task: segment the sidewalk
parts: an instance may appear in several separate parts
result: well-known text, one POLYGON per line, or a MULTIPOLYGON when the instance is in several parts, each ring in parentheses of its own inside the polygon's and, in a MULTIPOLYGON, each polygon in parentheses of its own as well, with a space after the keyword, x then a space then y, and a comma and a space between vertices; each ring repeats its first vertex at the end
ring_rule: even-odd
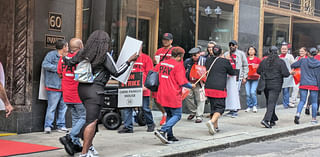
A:
MULTIPOLYGON (((259 109, 257 113, 247 113, 242 110, 239 113, 239 117, 235 118, 225 117, 225 116, 221 118, 219 127, 221 131, 213 136, 209 135, 208 130, 204 122, 208 121, 208 118, 205 118, 203 123, 196 123, 186 120, 188 115, 184 113, 181 121, 174 127, 174 134, 181 141, 171 144, 165 145, 161 143, 159 139, 154 136, 154 133, 150 133, 146 132, 146 127, 142 127, 134 126, 134 134, 118 134, 117 131, 106 130, 101 124, 100 129, 94 140, 94 146, 99 152, 101 157, 109 156, 107 157, 131 156, 136 157, 175 156, 194 156, 211 151, 232 147, 253 142, 257 142, 267 140, 270 138, 276 138, 293 135, 295 134, 320 128, 320 124, 314 125, 310 124, 311 116, 308 116, 303 113, 300 121, 300 125, 296 125, 292 122, 297 108, 283 109, 282 105, 278 105, 276 112, 279 118, 278 124, 271 129, 262 128, 260 122, 262 119, 266 109, 259 109)), ((53 132, 50 134, 43 134, 41 131, 36 133, 32 133, 13 136, 0 137, 2 139, 18 141, 57 147, 64 148, 57 139, 64 134, 53 132)), ((64 157, 68 156, 64 149, 59 150, 23 155, 21 156, 43 157, 41 156, 51 157, 55 156, 64 157)), ((162 114, 153 111, 157 126, 162 114)))

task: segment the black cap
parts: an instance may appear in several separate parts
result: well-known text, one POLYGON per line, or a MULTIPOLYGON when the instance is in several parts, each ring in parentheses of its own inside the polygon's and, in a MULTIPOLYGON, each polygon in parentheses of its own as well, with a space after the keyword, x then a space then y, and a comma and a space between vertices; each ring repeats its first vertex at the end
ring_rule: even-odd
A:
POLYGON ((191 54, 196 54, 201 52, 201 48, 197 47, 192 48, 191 51, 190 49, 188 53, 191 54))
POLYGON ((312 56, 318 55, 317 54, 317 49, 313 47, 312 48, 311 47, 309 51, 312 56))
POLYGON ((162 39, 167 40, 173 40, 173 35, 170 33, 164 33, 162 39))
POLYGON ((229 42, 229 47, 232 43, 232 45, 237 45, 238 44, 236 40, 232 40, 229 42))

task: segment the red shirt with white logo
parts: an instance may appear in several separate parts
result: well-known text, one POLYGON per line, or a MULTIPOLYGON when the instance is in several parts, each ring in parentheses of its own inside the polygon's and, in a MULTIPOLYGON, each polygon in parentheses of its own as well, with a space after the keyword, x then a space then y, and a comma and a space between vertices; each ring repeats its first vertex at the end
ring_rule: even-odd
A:
POLYGON ((235 68, 236 70, 236 65, 234 61, 236 61, 236 57, 238 57, 234 54, 231 55, 229 60, 234 70, 235 68), (233 59, 232 60, 232 58, 233 58, 233 59))
POLYGON ((170 59, 164 61, 160 63, 156 66, 155 71, 159 72, 159 86, 157 94, 157 102, 161 104, 163 107, 178 108, 182 107, 182 85, 183 85, 189 82, 185 76, 185 70, 184 65, 180 62, 179 62, 174 59, 170 59))
MULTIPOLYGON (((150 70, 153 68, 153 63, 151 57, 143 53, 140 53, 140 55, 134 64, 132 71, 133 72, 142 72, 143 74, 143 85, 144 83, 146 78, 149 71, 150 70)), ((148 89, 143 91, 143 96, 150 96, 150 89, 149 91, 148 89)))
MULTIPOLYGON (((74 78, 74 71, 76 67, 75 66, 71 67, 69 67, 63 63, 62 57, 60 57, 58 64, 57 73, 62 75, 61 83, 61 87, 63 95, 64 102, 68 104, 81 103, 82 103, 79 97, 78 92, 78 86, 79 82, 75 81, 74 78)), ((71 57, 72 57, 76 55, 77 52, 73 52, 75 53, 70 53, 66 56, 71 57)))
POLYGON ((250 67, 249 67, 248 78, 246 79, 251 80, 257 80, 259 79, 259 75, 256 72, 257 69, 259 64, 260 64, 261 60, 257 57, 255 55, 253 59, 250 59, 250 57, 247 57, 248 65, 249 66, 252 66, 250 67), (254 75, 249 75, 249 74, 253 74, 254 75))

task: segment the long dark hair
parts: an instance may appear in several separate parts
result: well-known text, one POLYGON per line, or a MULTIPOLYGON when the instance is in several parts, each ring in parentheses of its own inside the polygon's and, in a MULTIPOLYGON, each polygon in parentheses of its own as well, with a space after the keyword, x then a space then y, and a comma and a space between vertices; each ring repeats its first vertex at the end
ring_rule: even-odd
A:
POLYGON ((269 50, 268 58, 266 59, 267 65, 268 67, 272 67, 273 64, 276 59, 279 59, 278 52, 278 48, 276 46, 272 46, 269 50))
POLYGON ((106 52, 107 52, 109 48, 110 39, 109 34, 101 30, 97 30, 92 33, 91 34, 88 39, 84 48, 84 52, 80 55, 81 58, 89 60, 93 68, 102 63, 105 61, 106 52))

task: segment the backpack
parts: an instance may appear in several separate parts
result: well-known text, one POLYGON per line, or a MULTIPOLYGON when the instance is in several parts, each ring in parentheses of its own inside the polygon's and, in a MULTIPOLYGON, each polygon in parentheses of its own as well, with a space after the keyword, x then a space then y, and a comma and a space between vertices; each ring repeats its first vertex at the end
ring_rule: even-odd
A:
POLYGON ((74 70, 74 76, 75 74, 74 80, 82 83, 93 83, 94 79, 98 76, 100 72, 97 73, 93 75, 92 70, 91 63, 87 60, 86 59, 82 61, 77 65, 75 72, 74 70))

